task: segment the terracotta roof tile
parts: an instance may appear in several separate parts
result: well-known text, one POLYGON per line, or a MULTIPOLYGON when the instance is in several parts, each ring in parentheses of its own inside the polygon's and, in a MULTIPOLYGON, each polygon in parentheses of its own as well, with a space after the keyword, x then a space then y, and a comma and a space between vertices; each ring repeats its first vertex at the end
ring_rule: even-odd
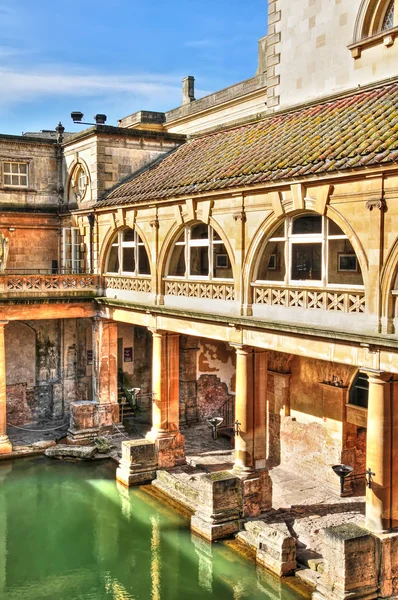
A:
POLYGON ((398 161, 398 84, 391 84, 292 112, 274 115, 258 122, 201 136, 184 144, 151 167, 114 189, 98 206, 125 204, 196 194, 202 192, 272 181, 291 179, 295 177, 326 173, 367 165, 398 161))

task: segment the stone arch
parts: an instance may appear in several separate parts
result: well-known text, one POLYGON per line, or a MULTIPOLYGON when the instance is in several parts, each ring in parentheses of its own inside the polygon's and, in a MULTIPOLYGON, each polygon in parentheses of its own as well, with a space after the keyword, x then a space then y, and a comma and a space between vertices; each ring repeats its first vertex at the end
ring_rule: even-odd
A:
POLYGON ((109 227, 109 228, 103 239, 101 247, 99 254, 99 260, 98 262, 101 275, 102 274, 106 273, 106 265, 108 257, 111 244, 114 238, 118 232, 126 229, 130 229, 135 230, 141 239, 144 244, 145 249, 147 253, 148 258, 150 267, 151 275, 152 277, 152 257, 150 247, 146 238, 141 228, 136 224, 135 223, 133 227, 126 225, 118 227, 109 227))
POLYGON ((391 0, 362 0, 355 24, 353 42, 358 42, 381 31, 385 16, 391 4, 391 0))
MULTIPOLYGON (((244 303, 249 307, 252 302, 252 289, 251 284, 254 279, 254 274, 260 257, 265 248, 271 233, 275 230, 276 226, 288 217, 292 217, 302 215, 309 213, 323 215, 314 211, 297 210, 278 217, 273 213, 267 216, 258 229, 253 238, 246 255, 246 260, 244 266, 245 296, 244 303)), ((355 233, 352 227, 345 218, 332 207, 328 206, 326 210, 325 215, 339 226, 346 235, 354 250, 360 266, 365 292, 365 296, 368 292, 368 260, 363 247, 355 233)))
POLYGON ((398 305, 392 294, 398 275, 398 237, 390 250, 386 259, 385 264, 382 270, 380 281, 382 305, 382 319, 386 329, 386 333, 393 333, 393 324, 395 316, 395 312, 398 305))
POLYGON ((89 168, 86 162, 80 156, 69 165, 66 184, 66 196, 68 205, 81 202, 87 202, 91 200, 91 186, 92 182, 89 168), (87 189, 84 196, 80 201, 76 194, 73 194, 74 197, 72 199, 72 189, 74 180, 76 173, 80 168, 85 172, 87 179, 87 189))
MULTIPOLYGON (((164 295, 164 279, 171 251, 177 238, 184 229, 184 228, 200 223, 206 224, 205 222, 198 219, 191 219, 193 220, 188 220, 182 224, 175 223, 169 230, 165 237, 159 253, 158 283, 158 289, 161 290, 161 294, 164 295)), ((215 232, 219 235, 226 249, 230 261, 235 285, 237 281, 237 271, 235 257, 232 246, 228 238, 226 238, 225 233, 217 221, 210 217, 208 225, 213 228, 215 232)))

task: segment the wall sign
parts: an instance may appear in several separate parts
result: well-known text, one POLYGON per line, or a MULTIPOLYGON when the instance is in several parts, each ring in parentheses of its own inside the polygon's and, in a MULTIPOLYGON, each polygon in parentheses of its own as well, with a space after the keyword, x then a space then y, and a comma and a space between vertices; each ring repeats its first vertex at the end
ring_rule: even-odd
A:
POLYGON ((132 362, 133 360, 133 348, 131 347, 125 347, 124 350, 124 362, 132 362))
POLYGON ((93 351, 91 350, 87 350, 87 365, 92 365, 93 363, 93 351))

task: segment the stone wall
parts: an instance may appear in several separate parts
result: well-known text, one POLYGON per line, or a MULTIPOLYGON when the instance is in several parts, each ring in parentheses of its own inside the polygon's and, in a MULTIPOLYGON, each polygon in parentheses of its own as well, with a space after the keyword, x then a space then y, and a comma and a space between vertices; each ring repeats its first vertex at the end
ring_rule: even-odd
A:
POLYGON ((220 416, 222 405, 234 396, 235 386, 235 350, 225 343, 201 338, 199 341, 199 349, 197 355, 197 404, 198 416, 200 420, 214 416, 220 416))
POLYGON ((71 402, 88 399, 90 387, 90 378, 87 374, 86 363, 86 342, 87 328, 91 327, 91 321, 84 319, 67 319, 55 320, 44 321, 10 322, 5 329, 7 400, 7 418, 16 424, 21 425, 32 422, 38 422, 44 419, 66 417, 69 413, 69 406, 71 402))

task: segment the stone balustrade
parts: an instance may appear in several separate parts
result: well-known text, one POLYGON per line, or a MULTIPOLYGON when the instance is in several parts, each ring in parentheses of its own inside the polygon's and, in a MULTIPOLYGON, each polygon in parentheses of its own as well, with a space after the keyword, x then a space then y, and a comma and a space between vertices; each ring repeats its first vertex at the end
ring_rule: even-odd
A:
POLYGON ((146 293, 151 293, 152 287, 151 278, 142 276, 138 277, 128 276, 111 276, 107 275, 105 278, 105 289, 122 290, 146 293))
POLYGON ((253 303, 272 306, 279 306, 289 308, 293 307, 307 309, 318 309, 328 311, 334 311, 348 313, 364 313, 366 309, 365 296, 364 290, 331 289, 319 288, 295 288, 287 286, 281 286, 253 284, 253 303))
POLYGON ((231 301, 235 300, 235 290, 233 282, 215 282, 173 279, 167 278, 165 281, 165 295, 179 296, 183 297, 192 298, 210 299, 215 300, 227 300, 231 301))
POLYGON ((52 274, 48 275, 42 274, 0 274, 0 297, 46 296, 85 295, 97 295, 100 285, 100 279, 98 275, 84 274, 52 274))

